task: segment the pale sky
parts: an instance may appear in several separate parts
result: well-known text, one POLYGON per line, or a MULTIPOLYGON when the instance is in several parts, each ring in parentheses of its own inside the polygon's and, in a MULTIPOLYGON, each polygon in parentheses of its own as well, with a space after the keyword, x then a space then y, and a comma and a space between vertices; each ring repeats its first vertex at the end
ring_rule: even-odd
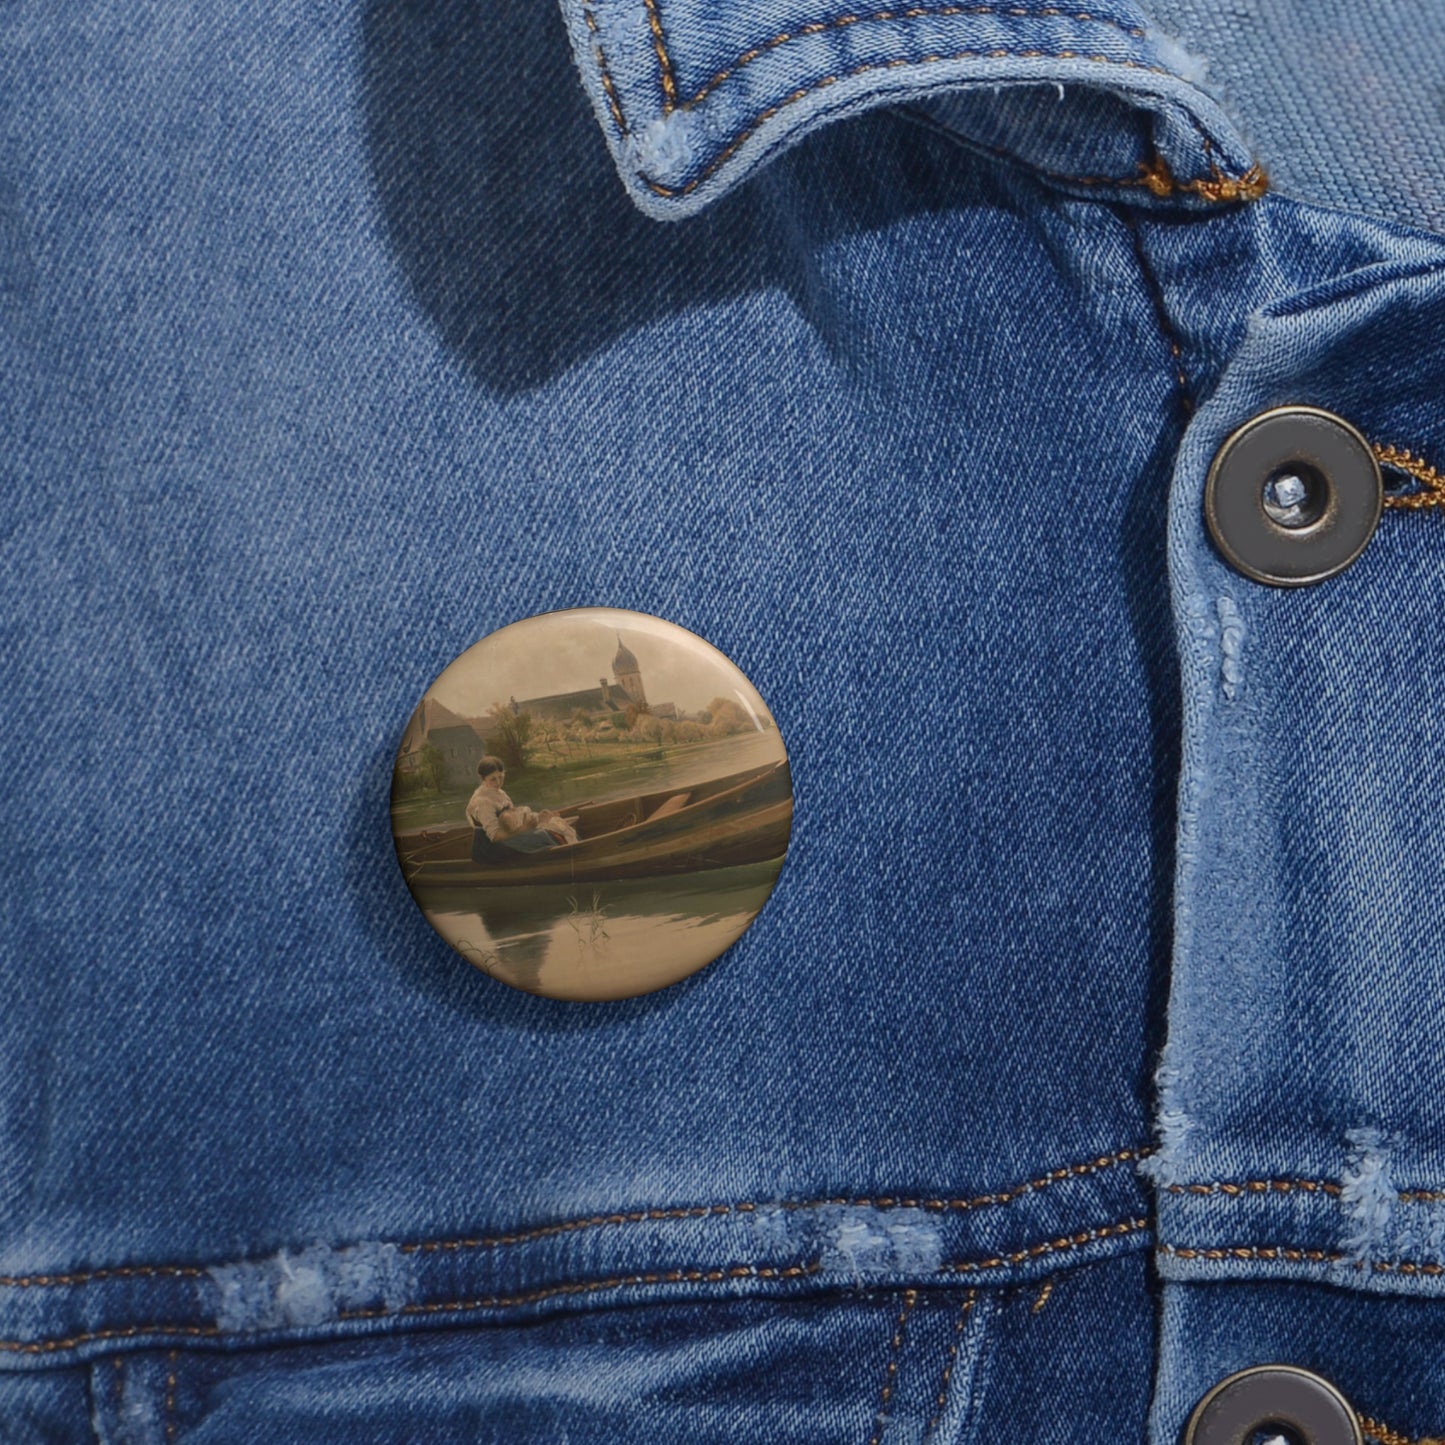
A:
POLYGON ((537 616, 501 629, 465 652, 440 675, 429 694, 460 717, 481 717, 493 704, 597 687, 599 678, 613 682, 612 662, 618 647, 618 635, 637 659, 649 704, 674 703, 680 711, 698 712, 716 696, 727 696, 767 718, 768 713, 758 693, 724 656, 701 639, 672 624, 638 614, 610 609, 581 609, 537 616))

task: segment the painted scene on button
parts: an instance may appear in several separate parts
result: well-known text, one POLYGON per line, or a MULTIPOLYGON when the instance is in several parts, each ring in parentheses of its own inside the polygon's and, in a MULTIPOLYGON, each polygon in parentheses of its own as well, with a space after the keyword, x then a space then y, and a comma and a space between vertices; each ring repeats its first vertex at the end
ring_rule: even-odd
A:
POLYGON ((467 962, 515 988, 555 998, 601 1001, 652 992, 699 970, 737 941, 767 899, 783 863, 793 814, 790 777, 783 739, 760 694, 728 658, 690 631, 646 614, 599 607, 543 614, 498 630, 466 651, 435 680, 406 726, 394 768, 391 810, 396 849, 408 885, 431 924, 467 962))

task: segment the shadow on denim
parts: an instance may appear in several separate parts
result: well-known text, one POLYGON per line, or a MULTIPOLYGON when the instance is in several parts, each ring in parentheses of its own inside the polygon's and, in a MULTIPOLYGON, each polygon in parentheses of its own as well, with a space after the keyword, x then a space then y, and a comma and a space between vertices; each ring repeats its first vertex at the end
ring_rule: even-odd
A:
MULTIPOLYGON (((815 297, 807 275, 807 252, 836 234, 886 226, 915 210, 940 208, 948 189, 916 185, 877 187, 878 136, 859 154, 857 193, 811 209, 807 238, 797 235, 797 208, 775 205, 796 183, 787 159, 757 183, 682 226, 664 225, 641 215, 625 194, 570 60, 560 19, 551 6, 493 8, 452 0, 372 0, 363 22, 365 118, 378 202, 397 259, 422 307, 477 381, 489 390, 512 394, 535 388, 616 340, 682 310, 702 308, 745 293, 780 287, 807 313, 815 297)), ((917 166, 929 148, 916 145, 910 159, 917 166)), ((813 315, 826 335, 829 317, 813 315)))
POLYGON ((347 890, 351 906, 380 957, 395 971, 405 988, 422 993, 454 1015, 501 1028, 557 1034, 604 1031, 661 1010, 675 1009, 707 975, 707 969, 654 994, 608 1003, 577 1004, 534 996, 494 982, 478 969, 459 965, 457 954, 437 934, 408 893, 391 842, 387 805, 395 755, 394 742, 390 737, 371 760, 350 805, 348 819, 347 890))

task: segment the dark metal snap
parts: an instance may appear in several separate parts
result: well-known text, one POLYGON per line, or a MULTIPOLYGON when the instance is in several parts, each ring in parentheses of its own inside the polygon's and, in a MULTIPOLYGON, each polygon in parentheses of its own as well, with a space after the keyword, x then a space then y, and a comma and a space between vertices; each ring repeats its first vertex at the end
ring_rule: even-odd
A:
POLYGON ((1356 1415, 1339 1391, 1321 1377, 1301 1368, 1283 1365, 1266 1365, 1243 1370, 1220 1381, 1198 1402, 1184 1430, 1183 1445, 1246 1445, 1262 1432, 1280 1433, 1294 1445, 1363 1445, 1363 1436, 1356 1415))
POLYGON ((1319 582, 1344 570, 1359 557, 1375 532, 1382 506, 1383 487, 1379 466, 1367 442, 1353 426, 1329 412, 1306 406, 1285 406, 1260 413, 1235 431, 1223 444, 1210 467, 1205 490, 1205 513, 1211 535, 1222 554, 1237 570, 1256 581, 1277 586, 1299 586, 1319 582))

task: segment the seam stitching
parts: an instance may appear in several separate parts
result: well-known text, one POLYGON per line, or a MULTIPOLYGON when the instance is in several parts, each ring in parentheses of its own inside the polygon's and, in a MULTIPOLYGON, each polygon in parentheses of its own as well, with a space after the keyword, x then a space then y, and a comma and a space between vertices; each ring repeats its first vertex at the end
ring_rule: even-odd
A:
POLYGON ((1269 189, 1269 177, 1257 162, 1239 177, 1229 177, 1213 159, 1213 145, 1194 122, 1210 165, 1210 177, 1186 182, 1179 182, 1157 151, 1149 161, 1139 161, 1134 176, 1080 175, 1045 167, 1015 151, 966 135, 936 121, 926 113, 901 105, 895 108, 897 113, 922 125, 961 146, 1008 161, 1050 181, 1088 187, 1145 188, 1158 198, 1166 198, 1182 193, 1196 194, 1213 202, 1255 200, 1269 189))
POLYGON ((1249 1245, 1203 1247, 1186 1247, 1161 1243, 1155 1246, 1158 1253, 1186 1260, 1203 1260, 1213 1262, 1228 1260, 1274 1260, 1334 1264, 1349 1263, 1357 1270, 1369 1270, 1379 1273, 1395 1273, 1407 1276, 1421 1275, 1434 1276, 1445 1275, 1445 1265, 1434 1261, 1390 1260, 1361 1261, 1349 1253, 1304 1247, 1249 1245))
POLYGON ((661 84, 664 95, 663 108, 664 114, 669 114, 677 107, 677 95, 672 61, 665 42, 657 0, 645 0, 649 25, 653 39, 653 46, 659 62, 661 84))
POLYGON ((176 1427, 174 1412, 177 1377, 177 1367, 178 1351, 172 1349, 167 1356, 169 1369, 166 1384, 166 1391, 163 1404, 164 1438, 168 1441, 175 1439, 176 1427))
MULTIPOLYGON (((1322 1193, 1337 1197, 1342 1193, 1342 1186, 1334 1181, 1304 1178, 1283 1179, 1282 1178, 1183 1184, 1177 1183, 1165 1186, 1166 1192, 1178 1195, 1207 1195, 1220 1194, 1232 1200, 1250 1194, 1303 1192, 1310 1193, 1322 1193)), ((1445 1189, 1427 1188, 1412 1188, 1398 1191, 1396 1197, 1401 1202, 1412 1203, 1445 1201, 1445 1189)))
MULTIPOLYGON (((567 1282, 515 1294, 340 1311, 334 1318, 337 1323, 405 1316, 419 1316, 509 1308, 542 1302, 554 1298, 594 1294, 616 1289, 675 1284, 720 1283, 743 1279, 790 1280, 815 1276, 823 1272, 821 1259, 784 1266, 737 1265, 714 1269, 683 1268, 595 1280, 567 1282)), ((178 1325, 155 1323, 83 1332, 65 1338, 30 1342, 0 1339, 0 1351, 28 1355, 51 1353, 96 1341, 155 1335, 188 1338, 218 1338, 228 1334, 218 1326, 178 1325)), ((1144 1230, 1150 1227, 1148 1219, 1138 1218, 1041 1243, 1006 1256, 950 1262, 940 1266, 936 1274, 957 1274, 994 1269, 1144 1230)), ((230 1331, 230 1338, 244 1337, 230 1331)))
MULTIPOLYGON (((894 1196, 841 1196, 809 1201, 782 1201, 773 1206, 798 1211, 844 1206, 884 1209, 906 1208, 940 1212, 963 1212, 981 1208, 1007 1206, 1021 1198, 1061 1182, 1150 1157, 1156 1151, 1152 1148, 1126 1149, 1056 1168, 1024 1183, 970 1198, 928 1199, 894 1196)), ((749 1201, 689 1207, 657 1208, 583 1217, 497 1236, 408 1242, 397 1246, 402 1253, 450 1252, 500 1249, 552 1236, 595 1228, 756 1212, 764 1204, 749 1201)), ((195 1279, 209 1275, 210 1270, 199 1266, 164 1264, 108 1267, 91 1271, 0 1277, 0 1287, 37 1288, 81 1285, 116 1278, 174 1277, 195 1279)))
POLYGON ((955 1368, 964 1329, 975 1306, 977 1298, 977 1288, 969 1290, 958 1313, 942 1373, 935 1402, 935 1410, 924 1431, 925 1442, 932 1436, 946 1409, 952 1376, 955 1368))
MULTIPOLYGON (((947 5, 884 10, 865 15, 848 15, 781 33, 741 54, 731 65, 713 76, 689 99, 678 101, 673 61, 667 48, 656 0, 645 0, 650 30, 660 69, 664 116, 695 107, 732 74, 763 55, 796 39, 861 23, 898 23, 917 18, 944 18, 963 15, 988 15, 1004 18, 1057 18, 1109 27, 1130 38, 1143 40, 1147 32, 1104 17, 1052 7, 1034 11, 1019 7, 947 5)), ((862 64, 839 74, 824 76, 758 113, 699 175, 681 186, 671 188, 637 171, 637 178, 657 195, 669 198, 687 196, 720 168, 752 134, 785 107, 841 80, 872 71, 966 59, 1027 58, 1071 59, 1179 78, 1169 68, 1077 50, 1011 49, 999 47, 862 64)), ((1162 198, 1187 191, 1213 203, 1255 199, 1267 189, 1268 177, 1256 163, 1238 178, 1226 175, 1211 157, 1210 177, 1179 183, 1161 156, 1141 165, 1142 177, 1114 181, 1105 177, 1052 177, 1087 184, 1143 185, 1162 198)), ((612 117, 622 139, 630 135, 590 3, 583 10, 612 117)), ((1213 152, 1204 136, 1206 156, 1213 152)))
POLYGON ((1342 1186, 1334 1182, 1314 1179, 1296 1178, 1292 1179, 1256 1179, 1241 1181, 1216 1181, 1207 1183, 1173 1184, 1166 1186, 1167 1192, 1174 1194, 1204 1195, 1221 1194, 1235 1199, 1246 1194, 1305 1192, 1320 1192, 1334 1196, 1342 1194, 1342 1186))
POLYGON ((202 1267, 174 1265, 140 1265, 111 1267, 88 1271, 22 1276, 0 1276, 0 1287, 33 1288, 71 1286, 116 1278, 153 1277, 199 1278, 210 1272, 202 1267))
POLYGON ((904 1292, 902 1303, 890 1344, 888 1360, 879 1402, 875 1416, 876 1427, 868 1445, 879 1445, 888 1420, 888 1407, 894 1390, 899 1364, 899 1357, 905 1334, 908 1318, 918 1298, 918 1290, 910 1289, 904 1292))
POLYGON ((1149 162, 1139 161, 1135 176, 1078 175, 1050 169, 1006 148, 960 135, 958 139, 963 143, 1019 165, 1051 181, 1088 187, 1145 188, 1161 200, 1182 193, 1198 194, 1210 201, 1254 200, 1268 188, 1268 180, 1262 168, 1257 163, 1240 177, 1231 178, 1212 164, 1210 178, 1183 182, 1174 177, 1163 157, 1155 153, 1149 162))
MULTIPOLYGON (((1051 18, 1111 27, 1128 38, 1139 40, 1146 38, 1147 32, 1141 28, 1128 26, 1118 21, 1084 12, 1071 12, 1055 7, 1038 10, 1006 6, 945 4, 938 6, 912 6, 902 9, 887 9, 867 14, 851 14, 802 26, 793 31, 780 33, 750 48, 706 82, 688 99, 677 102, 673 91, 673 104, 665 106, 665 112, 696 107, 715 89, 733 75, 762 56, 794 40, 859 24, 892 23, 921 18, 935 19, 962 16, 986 16, 1015 19, 1051 18)), ((672 69, 672 59, 662 48, 658 55, 670 77, 672 69)), ((648 0, 649 11, 655 11, 656 0, 648 0)), ((660 36, 660 30, 654 26, 654 36, 660 36)))
MULTIPOLYGON (((1393 445, 1373 443, 1371 449, 1377 461, 1382 465, 1403 472, 1422 484, 1424 491, 1403 495, 1386 495, 1383 500, 1384 507, 1416 510, 1445 506, 1445 475, 1408 450, 1393 445)), ((1445 1198, 1445 1191, 1434 1191, 1436 1197, 1445 1198)))
POLYGON ((1134 1218, 1120 1223, 1098 1227, 1072 1235, 1034 1245, 1022 1250, 980 1260, 954 1262, 940 1266, 940 1273, 970 1273, 1014 1265, 1054 1253, 1077 1249, 1098 1241, 1126 1235, 1150 1228, 1150 1221, 1146 1218, 1134 1218))
POLYGON ((628 131, 615 86, 601 46, 599 30, 591 4, 583 4, 583 14, 591 37, 593 53, 598 64, 601 79, 613 119, 621 135, 626 136, 628 131))
MULTIPOLYGON (((636 171, 639 180, 655 194, 667 198, 685 197, 715 173, 751 136, 778 113, 816 91, 871 71, 912 67, 970 59, 1065 59, 1174 77, 1174 73, 1164 67, 1071 50, 1053 51, 1038 49, 1015 50, 996 48, 968 49, 952 53, 865 63, 818 79, 798 89, 758 113, 695 178, 679 186, 668 186, 636 171)), ((1257 199, 1268 187, 1267 175, 1256 163, 1239 177, 1228 176, 1215 166, 1209 178, 1178 182, 1161 157, 1144 167, 1143 183, 1157 196, 1171 196, 1186 191, 1214 204, 1257 199)))
MULTIPOLYGON (((885 1210, 903 1208, 939 1212, 965 1212, 983 1208, 1008 1206, 1023 1197, 1072 1178, 1087 1176, 1121 1164, 1143 1160, 1154 1153, 1153 1149, 1127 1149, 1055 1169, 1019 1185, 969 1198, 946 1199, 897 1196, 838 1196, 806 1201, 782 1201, 773 1206, 794 1212, 842 1206, 885 1210)), ((677 1218, 692 1218, 754 1212, 765 1206, 755 1201, 687 1208, 643 1210, 571 1220, 511 1234, 473 1239, 421 1241, 400 1246, 403 1252, 427 1252, 501 1248, 552 1235, 593 1228, 677 1218)))
POLYGON ((1357 1411, 1357 1419, 1364 1434, 1383 1445, 1440 1445, 1440 1441, 1435 1437, 1423 1437, 1416 1441, 1381 1422, 1357 1411))

